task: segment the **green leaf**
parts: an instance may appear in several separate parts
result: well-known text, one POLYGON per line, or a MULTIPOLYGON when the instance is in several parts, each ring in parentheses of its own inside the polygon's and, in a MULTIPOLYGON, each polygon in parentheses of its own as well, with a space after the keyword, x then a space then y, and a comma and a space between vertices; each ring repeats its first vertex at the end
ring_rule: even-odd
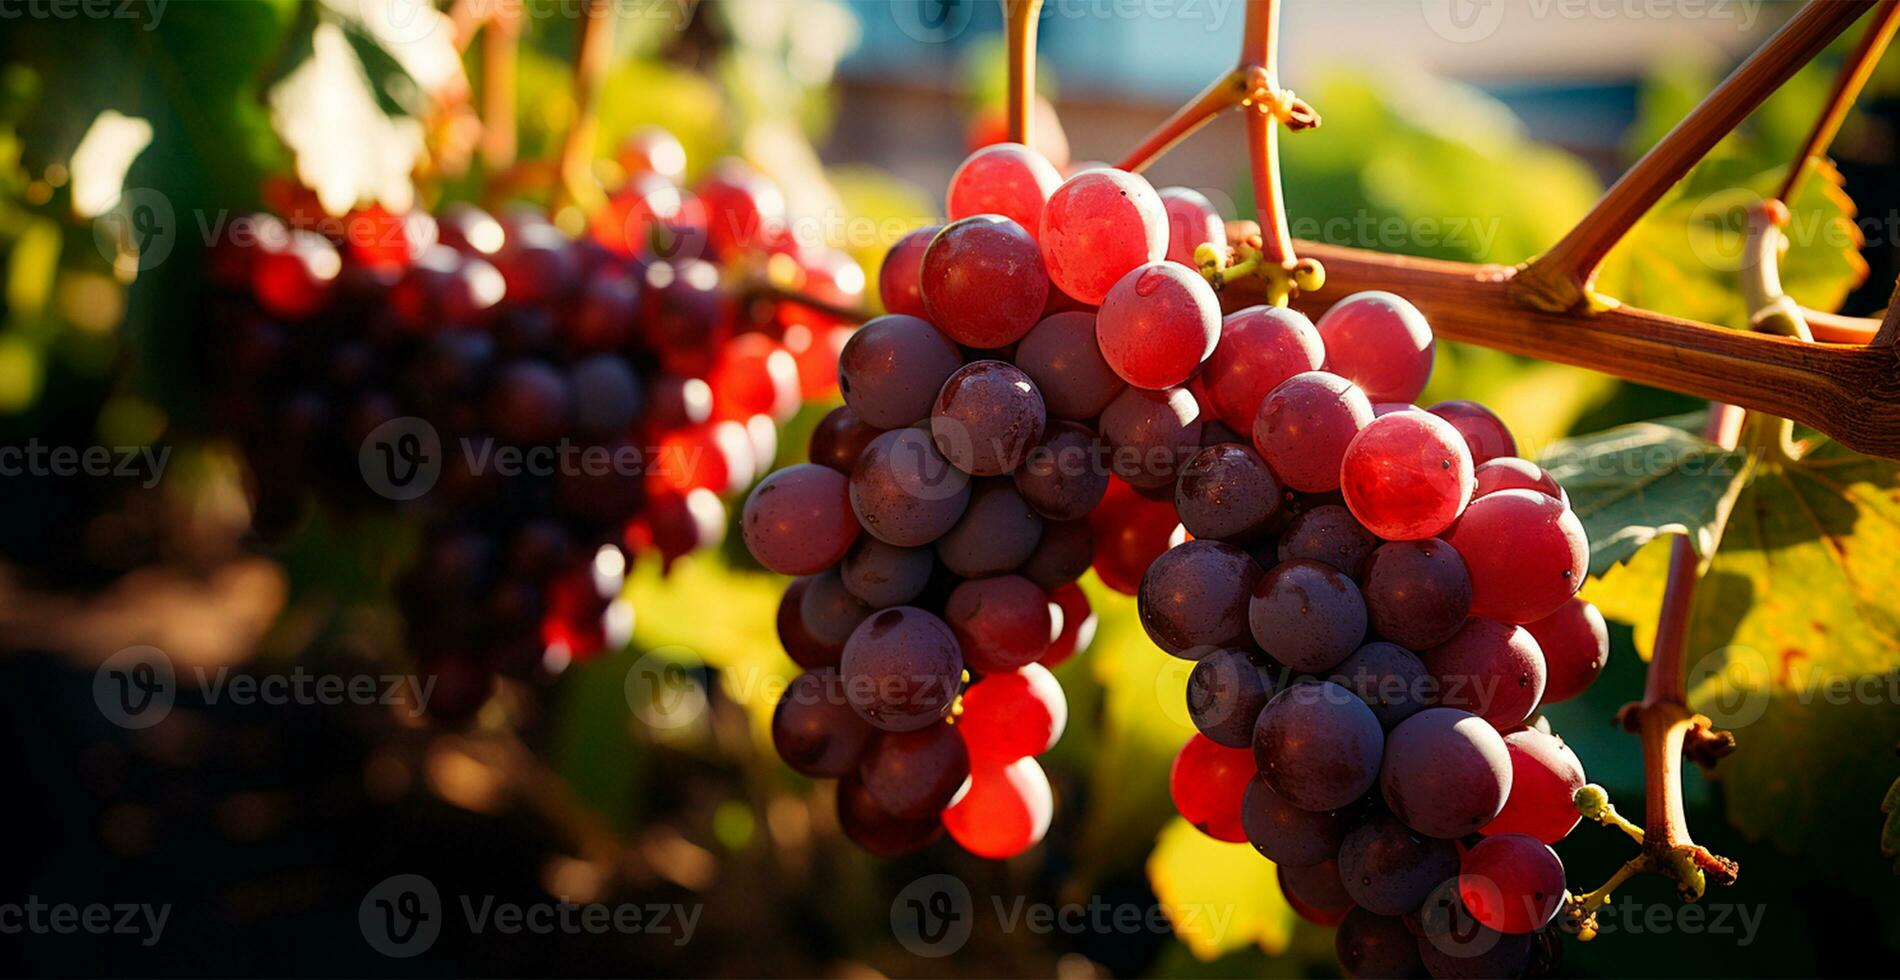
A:
POLYGON ((1271 956, 1286 950, 1298 918, 1279 889, 1275 865, 1247 844, 1224 843, 1208 836, 1177 816, 1161 832, 1147 864, 1149 880, 1161 907, 1169 913, 1176 935, 1196 957, 1204 961, 1256 944, 1271 956))
POLYGON ((1724 448, 1691 432, 1700 423, 1700 415, 1630 425, 1555 443, 1542 455, 1541 462, 1564 487, 1590 538, 1590 574, 1599 575, 1615 565, 1629 560, 1642 546, 1665 534, 1686 534, 1698 554, 1705 558, 1715 552, 1721 522, 1742 486, 1747 456, 1724 448))
MULTIPOLYGON (((1900 576, 1900 463, 1863 457, 1828 442, 1797 461, 1771 452, 1751 466, 1748 482, 1735 501, 1722 544, 1695 590, 1686 637, 1689 705, 1736 735, 1737 749, 1715 767, 1728 817, 1744 833, 1796 853, 1837 859, 1842 868, 1866 868, 1866 838, 1844 829, 1868 820, 1900 768, 1892 750, 1900 738, 1900 609, 1892 601, 1892 585, 1900 576)), ((1585 590, 1607 615, 1639 624, 1638 643, 1648 649, 1667 571, 1667 549, 1656 545, 1585 590)))

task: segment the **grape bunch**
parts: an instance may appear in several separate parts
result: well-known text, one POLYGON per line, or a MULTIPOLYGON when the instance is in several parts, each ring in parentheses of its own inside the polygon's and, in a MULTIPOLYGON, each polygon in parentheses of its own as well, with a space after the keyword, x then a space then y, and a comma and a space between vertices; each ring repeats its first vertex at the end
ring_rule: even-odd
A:
POLYGON ((731 284, 763 265, 792 269, 801 288, 839 305, 854 305, 864 291, 863 273, 847 255, 794 240, 779 187, 735 160, 716 163, 691 195, 681 188, 686 153, 668 133, 643 130, 624 146, 619 161, 632 176, 587 223, 583 237, 569 237, 538 209, 519 204, 494 215, 466 204, 396 215, 375 207, 327 220, 306 193, 278 194, 280 213, 240 221, 212 253, 213 302, 205 368, 214 425, 242 447, 254 487, 254 526, 268 535, 290 527, 317 501, 326 520, 352 522, 390 513, 417 519, 423 543, 395 588, 410 650, 438 685, 429 708, 443 718, 465 717, 487 700, 497 674, 533 681, 626 641, 634 611, 619 597, 632 557, 656 552, 664 563, 721 540, 727 524, 726 504, 772 466, 780 426, 807 400, 832 397, 834 356, 853 326, 795 303, 756 299, 731 284))
POLYGON ((921 228, 894 244, 878 276, 886 314, 863 325, 842 350, 837 373, 844 403, 813 434, 809 462, 768 476, 749 497, 740 524, 753 555, 771 570, 792 576, 779 617, 781 641, 805 672, 786 693, 773 720, 776 746, 790 766, 810 776, 839 779, 839 812, 846 834, 868 850, 888 854, 924 845, 943 828, 968 851, 991 858, 1016 854, 1042 838, 1051 817, 1051 788, 1035 757, 1060 735, 1067 705, 1049 669, 1087 644, 1095 620, 1077 579, 1093 566, 1110 586, 1132 595, 1148 562, 1165 548, 1176 524, 1169 500, 1179 466, 1200 447, 1205 430, 1196 396, 1186 386, 1220 337, 1219 299, 1191 262, 1196 245, 1224 243, 1222 224, 1200 196, 1201 221, 1175 221, 1179 192, 1158 193, 1138 175, 1107 168, 1085 169, 1065 179, 1045 157, 1021 144, 996 143, 971 153, 949 181, 946 225, 921 228))
POLYGON ((1137 607, 1146 632, 1164 651, 1192 662, 1187 708, 1197 731, 1176 758, 1169 785, 1179 813, 1213 838, 1250 843, 1277 866, 1281 891, 1303 918, 1336 926, 1341 967, 1352 977, 1521 976, 1554 950, 1548 928, 1565 897, 1563 865, 1551 847, 1580 821, 1573 795, 1586 784, 1581 763, 1537 712, 1579 694, 1603 670, 1609 648, 1604 619, 1577 596, 1589 563, 1585 531, 1556 480, 1517 453, 1509 428, 1483 406, 1462 400, 1415 407, 1432 369, 1435 341, 1423 315, 1396 294, 1369 291, 1340 299, 1316 324, 1290 309, 1257 307, 1227 316, 1220 346, 1198 383, 1235 436, 1199 449, 1172 488, 1184 540, 1158 555, 1143 573, 1137 607))

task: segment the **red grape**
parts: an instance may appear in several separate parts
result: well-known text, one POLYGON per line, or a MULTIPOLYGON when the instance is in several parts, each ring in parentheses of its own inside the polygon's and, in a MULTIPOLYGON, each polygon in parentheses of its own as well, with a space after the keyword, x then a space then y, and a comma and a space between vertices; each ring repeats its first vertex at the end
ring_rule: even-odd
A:
POLYGON ((781 424, 797 413, 801 398, 797 363, 784 347, 762 334, 750 333, 733 338, 720 352, 706 380, 713 391, 715 418, 744 420, 763 413, 781 424))
POLYGON ((1433 334, 1423 315, 1409 302, 1390 292, 1368 291, 1347 296, 1333 305, 1315 324, 1327 352, 1325 369, 1353 380, 1373 402, 1414 402, 1422 391, 1431 374, 1435 350, 1433 334))
POLYGON ((831 468, 848 475, 866 446, 880 434, 880 430, 865 423, 847 406, 839 406, 825 415, 813 428, 807 453, 811 462, 831 468))
POLYGON ((987 674, 1013 670, 1042 658, 1060 630, 1059 611, 1037 585, 1017 575, 1004 575, 990 578, 966 580, 955 587, 947 601, 943 617, 956 635, 967 666, 987 674))
POLYGON ((1103 358, 1096 337, 1096 315, 1091 312, 1065 312, 1051 315, 1036 325, 1018 344, 1014 360, 1036 383, 1052 417, 1079 421, 1094 419, 1126 385, 1103 358))
POLYGON ((1317 925, 1332 926, 1339 924, 1353 905, 1340 880, 1337 860, 1329 859, 1312 865, 1300 866, 1277 865, 1276 872, 1279 887, 1287 902, 1300 917, 1317 925))
POLYGON ((1166 550, 1177 523, 1174 510, 1168 503, 1143 498, 1124 482, 1113 481, 1102 503, 1089 519, 1096 537, 1093 569, 1109 589, 1128 595, 1137 595, 1143 576, 1150 564, 1166 550))
POLYGON ((844 587, 874 609, 909 604, 925 591, 935 564, 933 552, 927 548, 904 548, 888 544, 866 535, 860 538, 838 567, 844 587))
POLYGON ((821 644, 842 646, 852 633, 875 610, 847 589, 837 568, 830 568, 810 578, 800 602, 800 618, 806 632, 821 644))
POLYGON ((1548 844, 1554 844, 1565 837, 1580 822, 1581 816, 1574 803, 1575 794, 1587 783, 1583 767, 1576 755, 1560 738, 1528 727, 1503 735, 1512 768, 1511 791, 1501 812, 1479 831, 1485 835, 1526 834, 1548 844))
POLYGON ((847 340, 838 362, 839 387, 845 404, 868 425, 888 429, 910 425, 928 417, 945 380, 962 365, 962 353, 955 343, 926 321, 909 315, 894 314, 870 320, 847 340))
POLYGON ((912 731, 935 723, 948 713, 960 687, 964 663, 955 635, 941 619, 914 606, 879 610, 857 627, 845 644, 839 668, 851 707, 868 722, 885 731, 912 731))
POLYGON ((1251 448, 1234 442, 1207 445, 1181 468, 1175 490, 1174 504, 1185 530, 1196 537, 1246 543, 1265 534, 1281 503, 1282 488, 1268 466, 1251 448))
POLYGON ((1045 589, 1051 590, 1079 579, 1089 568, 1093 560, 1093 533, 1086 520, 1045 521, 1040 538, 1035 549, 1019 568, 1018 573, 1045 589))
POLYGON ((1543 704, 1556 704, 1573 698, 1589 687, 1605 668, 1609 651, 1609 639, 1604 618, 1595 605, 1574 597, 1548 616, 1525 625, 1543 652, 1547 667, 1548 677, 1543 704))
POLYGON ((1053 794, 1046 775, 1033 757, 1025 757, 1007 764, 981 763, 974 766, 968 791, 943 814, 943 823, 953 839, 975 856, 999 860, 1012 857, 1039 842, 1047 832, 1053 813, 1053 794))
POLYGON ((1061 631, 1041 662, 1050 669, 1058 666, 1077 653, 1088 648, 1094 637, 1098 622, 1086 595, 1079 586, 1071 583, 1057 586, 1050 593, 1050 598, 1061 612, 1061 631))
POLYGON ((1353 819, 1352 811, 1311 811, 1294 806, 1279 795, 1262 775, 1255 773, 1250 780, 1241 805, 1241 821, 1249 841, 1262 855, 1282 866, 1305 867, 1334 859, 1353 819))
POLYGON ((978 215, 949 223, 935 236, 924 255, 921 267, 921 290, 929 320, 958 343, 981 349, 1003 348, 1021 339, 1042 317, 1050 285, 1038 256, 1035 239, 1014 221, 994 215, 978 215))
POLYGON ((857 716, 845 698, 840 676, 832 668, 819 668, 799 675, 781 695, 771 721, 771 738, 780 757, 796 772, 815 778, 836 778, 855 769, 876 731, 857 716))
POLYGON ((878 732, 862 755, 858 773, 866 791, 878 804, 880 809, 903 820, 934 820, 962 789, 970 772, 970 757, 962 739, 949 724, 937 724, 912 732, 878 732))
POLYGON ((1304 315, 1285 307, 1253 306, 1227 315, 1222 321, 1219 341, 1200 374, 1213 412, 1237 432, 1250 433, 1265 395, 1291 376, 1319 370, 1326 354, 1317 331, 1304 315))
POLYGON ((1109 404, 1100 418, 1100 434, 1113 451, 1110 459, 1111 471, 1132 486, 1154 491, 1173 486, 1180 467, 1200 449, 1202 426, 1201 411, 1192 394, 1182 387, 1160 392, 1128 387, 1109 404))
POLYGON ((1330 680, 1352 691, 1367 703, 1384 728, 1389 729, 1432 703, 1437 686, 1425 664, 1410 651, 1390 642, 1371 642, 1360 648, 1334 668, 1330 680))
POLYGON ((878 285, 880 298, 886 312, 923 318, 926 314, 921 293, 921 269, 924 252, 942 226, 930 225, 909 232, 896 242, 885 255, 879 271, 878 285))
POLYGON ((1544 659, 1533 637, 1523 628, 1474 615, 1448 642, 1424 652, 1424 659, 1438 683, 1438 704, 1472 711, 1502 731, 1518 726, 1535 711, 1546 684, 1544 659))
POLYGON ((853 771, 839 781, 836 788, 839 824, 846 837, 859 847, 877 857, 895 857, 920 850, 938 837, 945 830, 942 820, 936 816, 920 820, 907 820, 885 812, 853 771))
POLYGON ((1506 934, 1523 934, 1536 931, 1549 923, 1562 903, 1565 895, 1564 867, 1555 852, 1545 843, 1521 833, 1486 837, 1464 853, 1459 876, 1459 895, 1472 916, 1488 927, 1506 934))
POLYGON ((1387 738, 1379 782, 1383 798, 1392 813, 1413 829, 1428 836, 1455 839, 1476 832, 1499 814, 1510 791, 1512 774, 1508 753, 1497 730, 1477 716, 1456 708, 1436 707, 1423 710, 1400 722, 1387 738))
POLYGON ((1036 512, 1053 521, 1077 521, 1093 511, 1107 490, 1109 478, 1104 459, 1104 448, 1091 430, 1079 424, 1065 421, 1055 421, 1050 423, 1040 442, 1031 448, 1013 477, 1017 490, 1036 512))
POLYGON ((1168 236, 1167 259, 1199 272, 1195 254, 1199 245, 1206 244, 1224 249, 1226 245, 1225 223, 1217 209, 1203 194, 1190 188, 1176 186, 1159 189, 1158 193, 1168 217, 1168 236))
POLYGON ((763 246, 768 233, 783 226, 786 215, 786 203, 783 194, 774 182, 742 162, 729 159, 719 164, 697 187, 697 196, 704 205, 707 217, 708 242, 714 255, 723 258, 732 258, 738 251, 763 246))
POLYGON ((1427 410, 1451 423, 1462 435, 1469 449, 1475 464, 1482 464, 1494 458, 1515 456, 1517 451, 1516 442, 1508 428, 1496 414, 1477 402, 1465 400, 1448 400, 1433 405, 1427 410))
POLYGON ((1401 917, 1377 915, 1363 908, 1354 908, 1347 913, 1339 925, 1335 937, 1335 953, 1343 972, 1356 980, 1374 978, 1413 977, 1425 975, 1425 968, 1419 954, 1417 940, 1401 917))
POLYGON ((1251 747, 1254 726, 1260 712, 1278 689, 1277 681, 1267 666, 1248 649, 1233 647, 1212 652, 1199 658, 1189 676, 1186 694, 1188 713, 1196 728, 1216 743, 1233 748, 1251 747))
POLYGON ((982 214, 998 214, 1011 220, 1035 237, 1039 228, 1043 206, 1063 180, 1055 167, 1039 153, 1019 143, 999 143, 983 147, 966 158, 951 177, 947 191, 946 212, 952 221, 982 214))
POLYGON ((748 496, 741 520, 743 536, 752 555, 769 569, 788 575, 807 575, 826 569, 841 559, 859 534, 859 526, 851 510, 846 479, 837 471, 813 464, 800 464, 769 475, 748 496))
POLYGON ((1310 559, 1330 565, 1349 577, 1358 577, 1367 559, 1380 544, 1379 540, 1356 521, 1345 507, 1337 504, 1325 504, 1305 511, 1295 516, 1281 532, 1278 547, 1278 559, 1283 562, 1299 559, 1310 559))
POLYGON ((1472 494, 1473 468, 1469 451, 1458 432, 1443 420, 1423 412, 1400 411, 1370 421, 1348 447, 1341 464, 1341 486, 1346 503, 1360 523, 1380 537, 1390 540, 1409 540, 1437 536, 1456 521, 1472 494))
POLYGON ((814 576, 805 576, 793 580, 782 595, 776 617, 777 634, 783 649, 796 664, 809 670, 825 667, 835 667, 842 652, 843 643, 829 644, 820 642, 805 627, 801 609, 803 596, 814 576))
POLYGON ((1513 623, 1530 623, 1555 613, 1580 590, 1589 566, 1588 540, 1579 518, 1559 501, 1534 490, 1502 490, 1475 500, 1446 537, 1465 560, 1473 585, 1473 613, 1513 623))
POLYGON ((1513 456, 1501 456, 1479 463, 1474 470, 1474 499, 1502 490, 1511 489, 1535 490, 1568 505, 1567 493, 1549 473, 1535 463, 1513 456))
POLYGON ((866 533, 887 543, 908 548, 931 544, 953 528, 964 513, 972 496, 968 476, 945 461, 926 432, 918 427, 887 431, 872 440, 861 454, 848 481, 850 506, 866 533))
POLYGON ((1169 232, 1165 206, 1146 180, 1136 174, 1105 168, 1079 172, 1055 190, 1044 207, 1038 238, 1050 281, 1065 293, 1093 306, 1101 304, 1111 289, 1124 275, 1142 264, 1162 261, 1166 256, 1169 232))
POLYGON ((1454 842, 1422 836, 1388 814, 1378 814, 1346 834, 1339 851, 1340 876, 1345 889, 1359 907, 1378 914, 1395 916, 1414 912, 1440 883, 1458 873, 1460 855, 1454 842))
POLYGON ((966 579, 1005 574, 1021 566, 1033 553, 1042 533, 1043 520, 1023 500, 1008 480, 993 478, 975 484, 968 506, 957 523, 936 542, 937 557, 947 570, 966 579))
POLYGON ((1030 377, 1010 362, 985 359, 968 363, 950 375, 937 397, 931 417, 932 436, 939 449, 952 464, 975 476, 994 476, 1013 471, 1042 437, 1046 416, 1042 396, 1030 377))
POLYGON ((1313 371, 1296 374, 1273 388, 1261 402, 1250 431, 1257 451, 1283 483, 1292 489, 1311 493, 1329 491, 1340 486, 1342 461, 1349 445, 1374 419, 1369 401, 1363 393, 1344 378, 1324 372, 1313 371))
POLYGON ((1221 336, 1220 306, 1216 295, 1199 273, 1168 262, 1154 262, 1137 267, 1118 280, 1103 299, 1096 318, 1098 343, 1104 360, 1124 380, 1137 387, 1152 390, 1167 389, 1185 382, 1213 352, 1221 336))
POLYGON ((1241 821, 1242 802, 1254 772, 1249 750, 1223 746, 1198 733, 1189 739, 1177 755, 1171 767, 1169 782, 1170 794, 1178 813, 1199 830, 1218 840, 1236 843, 1246 842, 1248 838, 1241 821))
POLYGON ((1023 757, 1040 755, 1058 742, 1066 726, 1068 707, 1060 684, 1043 664, 1030 663, 1013 670, 987 674, 966 689, 956 727, 968 747, 971 758, 979 763, 1007 764, 1023 757))

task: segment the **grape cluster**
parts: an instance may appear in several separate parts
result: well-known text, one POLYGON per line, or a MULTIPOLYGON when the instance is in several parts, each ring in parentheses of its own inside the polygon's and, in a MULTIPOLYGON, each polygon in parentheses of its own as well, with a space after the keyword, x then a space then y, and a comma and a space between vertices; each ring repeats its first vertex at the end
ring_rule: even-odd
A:
POLYGON ((1470 401, 1413 406, 1431 372, 1435 344, 1425 317, 1398 295, 1369 291, 1341 299, 1315 324, 1290 309, 1253 308, 1226 317, 1220 346, 1199 376, 1200 390, 1238 436, 1203 447, 1185 464, 1172 490, 1184 540, 1147 566, 1139 590, 1139 616, 1151 639, 1169 654, 1192 661, 1186 707, 1198 731, 1176 757, 1169 786, 1179 813, 1214 838, 1251 844, 1277 865, 1281 891, 1303 918, 1338 927, 1336 945, 1342 968, 1355 977, 1522 975, 1553 949, 1547 929, 1565 897, 1563 866, 1552 847, 1580 821, 1572 796, 1586 784, 1581 763, 1538 714, 1540 707, 1576 696, 1601 672, 1609 650, 1604 620, 1576 594, 1587 572, 1587 538, 1561 487, 1541 468, 1517 456, 1513 435, 1493 413, 1470 401))
POLYGON ((946 196, 948 224, 917 230, 894 245, 878 276, 886 314, 865 324, 841 352, 837 375, 844 402, 814 433, 809 463, 775 473, 753 490, 741 520, 747 545, 763 565, 795 578, 779 615, 785 649, 807 671, 781 700, 773 730, 781 756, 806 775, 838 778, 841 822, 853 841, 880 854, 921 846, 943 828, 967 850, 990 858, 1013 855, 1040 840, 1051 818, 1051 786, 1034 758, 1059 736, 1067 707, 1049 668, 1088 644, 1094 617, 1076 580, 1093 566, 1111 586, 1132 594, 1148 561, 1165 548, 1175 524, 1167 499, 1182 461, 1202 444, 1200 408, 1185 384, 1213 349, 1221 328, 1217 296, 1193 266, 1169 259, 1171 243, 1218 244, 1221 225, 1203 198, 1199 223, 1170 221, 1177 207, 1135 174, 1095 167, 1064 178, 1046 158, 1021 144, 996 143, 971 154, 952 177, 946 196))
POLYGON ((654 551, 666 562, 719 541, 726 529, 725 503, 771 467, 778 429, 806 400, 832 396, 832 362, 852 327, 798 304, 748 299, 723 272, 789 262, 806 290, 842 306, 859 301, 864 275, 847 255, 792 239, 780 189, 736 160, 716 164, 691 195, 681 189, 685 151, 664 131, 644 131, 619 154, 631 176, 575 240, 536 209, 516 205, 496 217, 467 204, 397 215, 372 207, 332 221, 311 203, 242 221, 212 252, 214 300, 206 373, 215 423, 245 451, 255 492, 254 523, 264 534, 290 527, 315 499, 334 521, 398 512, 420 520, 422 547, 396 587, 410 649, 438 686, 429 707, 441 717, 464 717, 487 700, 497 674, 535 680, 626 641, 633 611, 619 598, 631 556, 654 551))

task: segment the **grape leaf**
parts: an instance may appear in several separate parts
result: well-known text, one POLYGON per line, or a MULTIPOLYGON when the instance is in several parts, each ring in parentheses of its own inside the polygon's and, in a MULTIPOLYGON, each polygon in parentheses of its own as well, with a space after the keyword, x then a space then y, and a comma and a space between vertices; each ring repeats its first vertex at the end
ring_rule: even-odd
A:
MULTIPOLYGON (((1900 778, 1897 778, 1883 801, 1881 809, 1887 816, 1882 829, 1881 840, 1881 853, 1890 858, 1900 856, 1900 778)), ((1900 873, 1900 863, 1896 863, 1895 871, 1900 873)))
MULTIPOLYGON (((1771 452, 1755 462, 1735 502, 1722 543, 1696 590, 1686 638, 1689 705, 1735 733, 1738 748, 1715 767, 1728 817, 1744 833, 1797 853, 1838 858, 1844 867, 1866 866, 1866 838, 1841 828, 1871 817, 1899 768, 1891 749, 1900 736, 1900 610, 1891 601, 1891 585, 1900 575, 1900 464, 1861 456, 1826 442, 1797 461, 1771 452)), ((1668 564, 1667 549, 1658 543, 1585 590, 1608 616, 1639 624, 1638 646, 1648 655, 1668 564)))
POLYGON ((1552 444, 1539 460, 1564 487, 1590 538, 1590 574, 1599 575, 1618 563, 1627 561, 1644 545, 1664 534, 1687 534, 1698 555, 1707 558, 1719 543, 1719 524, 1742 487, 1746 456, 1693 434, 1703 416, 1695 415, 1625 426, 1552 444))
POLYGON ((1297 917, 1279 889, 1275 865, 1247 844, 1224 843, 1208 836, 1177 816, 1161 831, 1147 865, 1151 885, 1162 908, 1167 911, 1177 936, 1197 958, 1207 961, 1256 943, 1271 956, 1287 949, 1297 917))

